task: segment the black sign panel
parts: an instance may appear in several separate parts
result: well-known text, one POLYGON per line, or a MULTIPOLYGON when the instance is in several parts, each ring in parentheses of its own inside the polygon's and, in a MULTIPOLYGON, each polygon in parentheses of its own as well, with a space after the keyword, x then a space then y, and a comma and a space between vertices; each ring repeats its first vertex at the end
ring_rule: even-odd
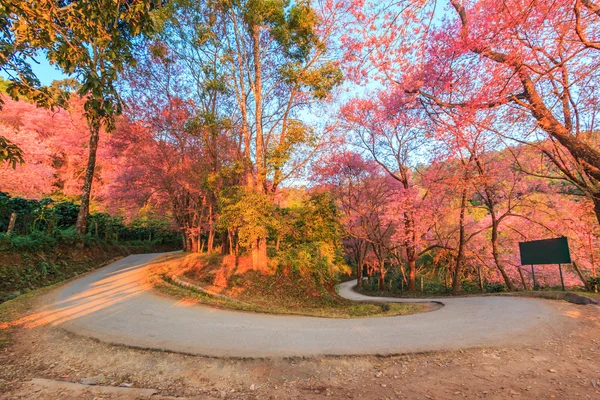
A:
POLYGON ((571 259, 568 245, 568 241, 566 237, 562 237, 558 238, 525 242, 520 242, 519 244, 521 260, 521 265, 554 264, 571 264, 571 259))

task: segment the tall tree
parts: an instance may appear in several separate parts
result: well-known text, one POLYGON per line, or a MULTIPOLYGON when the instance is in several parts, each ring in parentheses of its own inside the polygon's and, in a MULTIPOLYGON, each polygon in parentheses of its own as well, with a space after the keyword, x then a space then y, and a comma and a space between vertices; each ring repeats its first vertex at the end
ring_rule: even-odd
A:
MULTIPOLYGON (((311 157, 324 143, 318 131, 301 120, 301 113, 325 99, 333 88, 341 82, 342 77, 339 69, 331 59, 328 48, 337 20, 331 15, 342 15, 328 2, 319 3, 321 8, 313 8, 309 1, 266 1, 260 0, 211 2, 207 1, 194 2, 182 0, 171 4, 172 16, 166 22, 164 34, 159 37, 168 55, 183 72, 180 77, 190 84, 186 98, 193 102, 197 109, 195 124, 197 134, 207 133, 207 138, 216 139, 225 133, 233 138, 238 158, 235 162, 241 169, 237 181, 233 179, 228 183, 240 187, 220 194, 233 197, 226 201, 228 209, 234 206, 228 201, 234 199, 252 207, 273 202, 275 194, 282 183, 298 175, 311 157)), ((253 239, 248 241, 255 268, 266 268, 266 227, 255 226, 255 232, 244 229, 253 239)), ((255 215, 262 215, 264 210, 255 209, 255 215)), ((207 205, 218 205, 214 197, 207 205)), ((220 155, 216 151, 214 160, 219 160, 220 155)))
POLYGON ((118 75, 126 66, 135 62, 131 52, 134 38, 141 34, 151 34, 155 29, 151 13, 162 2, 150 0, 103 0, 90 2, 45 0, 38 2, 18 0, 7 0, 0 6, 0 18, 3 22, 2 37, 3 48, 0 60, 0 68, 9 74, 12 81, 8 92, 15 97, 20 93, 27 95, 43 105, 52 105, 52 100, 47 89, 39 87, 39 82, 31 70, 28 59, 40 51, 44 52, 51 64, 56 65, 66 74, 75 76, 82 84, 77 94, 85 98, 85 110, 90 132, 88 160, 81 198, 81 206, 76 226, 77 231, 85 233, 98 144, 101 129, 112 130, 115 124, 115 117, 121 113, 123 105, 115 86, 118 75))

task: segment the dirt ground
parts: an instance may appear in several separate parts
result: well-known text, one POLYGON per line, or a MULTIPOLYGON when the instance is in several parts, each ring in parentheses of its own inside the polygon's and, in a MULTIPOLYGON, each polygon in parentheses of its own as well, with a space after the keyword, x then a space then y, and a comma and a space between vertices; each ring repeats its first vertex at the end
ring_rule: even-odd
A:
POLYGON ((479 348, 462 351, 404 355, 392 357, 336 357, 312 359, 264 359, 253 360, 217 359, 112 346, 65 332, 59 328, 43 327, 16 330, 11 345, 0 351, 0 399, 130 399, 147 398, 160 400, 174 398, 205 399, 318 399, 322 398, 387 399, 600 399, 600 306, 579 306, 559 301, 548 300, 564 315, 564 323, 557 327, 547 327, 546 339, 533 347, 479 348), (95 386, 81 385, 82 380, 95 386))

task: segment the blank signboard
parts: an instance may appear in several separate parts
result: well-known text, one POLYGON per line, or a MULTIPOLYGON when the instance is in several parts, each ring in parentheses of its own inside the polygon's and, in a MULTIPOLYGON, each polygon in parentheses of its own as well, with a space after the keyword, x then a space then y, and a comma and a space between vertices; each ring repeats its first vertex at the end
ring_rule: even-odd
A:
POLYGON ((571 259, 568 245, 568 241, 566 237, 554 238, 556 239, 539 240, 519 243, 521 261, 521 265, 554 264, 571 264, 571 259))

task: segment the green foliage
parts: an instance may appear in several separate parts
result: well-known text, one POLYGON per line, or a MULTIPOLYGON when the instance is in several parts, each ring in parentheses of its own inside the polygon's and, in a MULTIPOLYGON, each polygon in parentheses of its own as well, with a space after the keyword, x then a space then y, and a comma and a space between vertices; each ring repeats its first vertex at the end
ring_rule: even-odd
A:
POLYGON ((4 241, 4 247, 32 251, 41 248, 46 249, 53 246, 52 241, 64 244, 75 244, 84 240, 89 243, 94 242, 120 242, 142 241, 166 244, 180 244, 180 234, 176 231, 172 230, 167 220, 163 217, 158 217, 143 213, 127 225, 122 218, 112 216, 106 213, 96 213, 89 216, 87 229, 88 233, 87 240, 74 229, 80 206, 70 201, 56 202, 49 198, 38 200, 27 199, 19 197, 10 197, 7 193, 0 192, 0 232, 6 232, 11 214, 16 213, 18 218, 13 233, 14 239, 9 242, 4 241), (41 240, 42 236, 49 240, 41 240))
POLYGON ((64 229, 75 225, 79 211, 79 205, 69 201, 65 201, 54 204, 53 211, 55 219, 56 227, 60 229, 64 229))
POLYGON ((77 243, 81 243, 83 239, 82 235, 72 226, 68 228, 63 230, 58 230, 56 233, 57 241, 63 244, 72 245, 77 243))
POLYGON ((276 225, 276 234, 280 236, 280 248, 275 258, 278 264, 297 272, 305 276, 310 274, 321 284, 332 285, 340 274, 348 273, 348 268, 343 259, 342 236, 343 229, 340 223, 338 212, 332 197, 328 192, 314 194, 305 201, 289 209, 280 209, 278 213, 280 217, 276 225))
POLYGON ((283 65, 280 72, 288 85, 298 85, 307 88, 314 98, 318 100, 324 100, 332 90, 343 82, 343 75, 341 70, 332 62, 327 62, 315 68, 304 70, 302 65, 297 62, 291 62, 283 65))
POLYGON ((267 194, 257 191, 241 187, 237 187, 232 190, 230 197, 225 197, 221 198, 222 206, 222 212, 219 223, 223 227, 237 230, 239 243, 243 247, 248 249, 253 242, 260 238, 266 238, 275 223, 275 218, 274 214, 275 206, 267 194))
POLYGON ((56 245, 56 239, 43 233, 38 231, 35 231, 30 234, 25 236, 12 235, 8 235, 4 233, 0 233, 0 250, 5 251, 14 250, 22 252, 35 252, 47 250, 54 248, 56 245))
POLYGON ((126 242, 126 245, 112 245, 99 242, 93 243, 86 240, 86 247, 73 246, 73 243, 81 241, 74 228, 58 232, 56 238, 37 232, 24 236, 7 235, 0 232, 0 291, 0 303, 33 289, 49 285, 67 279, 95 268, 116 257, 135 253, 151 253, 174 250, 176 247, 156 241, 126 242))
POLYGON ((286 57, 297 60, 305 60, 314 48, 323 46, 315 31, 318 20, 315 10, 312 8, 309 0, 299 0, 290 5, 289 0, 248 0, 242 6, 244 10, 244 19, 250 29, 256 26, 267 27, 273 37, 277 41, 286 57))
POLYGON ((116 0, 76 1, 63 1, 45 0, 33 2, 18 0, 6 0, 1 3, 0 9, 0 67, 13 79, 6 91, 14 98, 24 94, 41 106, 53 106, 55 99, 49 88, 43 88, 31 68, 28 58, 35 55, 37 51, 44 51, 51 64, 58 66, 65 74, 76 76, 82 84, 77 93, 86 98, 85 109, 87 118, 91 126, 97 130, 102 124, 110 131, 114 126, 114 116, 121 113, 122 103, 116 88, 119 73, 127 66, 135 63, 132 53, 135 36, 152 34, 155 30, 151 11, 161 5, 161 1, 136 0, 124 2, 116 0))
POLYGON ((597 290, 600 285, 600 277, 595 277, 597 278, 589 278, 588 281, 589 284, 592 289, 596 289, 597 290))
POLYGON ((462 288, 462 292, 471 294, 480 293, 481 293, 480 287, 479 286, 477 282, 472 280, 463 280, 461 283, 462 288))
MULTIPOLYGON (((279 18, 274 21, 272 31, 273 36, 282 46, 287 56, 292 59, 303 60, 307 58, 314 47, 323 47, 315 31, 318 20, 315 10, 312 8, 309 0, 299 0, 286 10, 277 13, 279 18)), ((269 3, 273 4, 279 2, 259 0, 255 2, 264 4, 269 3)))
POLYGON ((0 135, 0 166, 5 162, 11 165, 14 170, 18 164, 24 164, 23 154, 22 150, 16 145, 4 137, 0 135))
POLYGON ((485 292, 488 293, 498 293, 505 292, 507 289, 505 284, 503 283, 486 283, 484 284, 485 292))

